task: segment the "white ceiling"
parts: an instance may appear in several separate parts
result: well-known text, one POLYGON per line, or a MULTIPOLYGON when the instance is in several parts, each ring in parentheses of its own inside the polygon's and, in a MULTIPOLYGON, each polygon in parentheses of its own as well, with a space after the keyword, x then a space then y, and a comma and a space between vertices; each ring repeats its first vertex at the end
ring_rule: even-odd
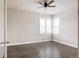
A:
POLYGON ((40 8, 36 8, 40 6, 38 3, 35 3, 40 0, 6 0, 8 1, 7 5, 8 3, 8 8, 18 10, 28 11, 33 12, 42 13, 53 14, 66 10, 70 8, 74 8, 77 7, 77 1, 79 0, 55 0, 56 7, 54 8, 46 8, 48 9, 40 8))

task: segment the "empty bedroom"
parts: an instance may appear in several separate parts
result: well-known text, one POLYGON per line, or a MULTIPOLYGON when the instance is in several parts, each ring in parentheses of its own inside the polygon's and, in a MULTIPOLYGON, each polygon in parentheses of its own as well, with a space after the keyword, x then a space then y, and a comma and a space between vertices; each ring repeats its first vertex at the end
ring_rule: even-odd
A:
POLYGON ((78 41, 78 5, 77 7, 78 3, 78 0, 7 0, 7 40, 9 43, 7 49, 7 57, 10 58, 77 58, 78 41))

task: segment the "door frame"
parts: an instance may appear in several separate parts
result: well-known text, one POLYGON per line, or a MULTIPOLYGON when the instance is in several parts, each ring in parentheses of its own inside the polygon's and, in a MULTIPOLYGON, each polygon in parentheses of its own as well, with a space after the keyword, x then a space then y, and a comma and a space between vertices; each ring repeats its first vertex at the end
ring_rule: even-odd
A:
POLYGON ((7 0, 4 0, 4 54, 3 58, 7 58, 7 42, 6 44, 7 40, 7 0))

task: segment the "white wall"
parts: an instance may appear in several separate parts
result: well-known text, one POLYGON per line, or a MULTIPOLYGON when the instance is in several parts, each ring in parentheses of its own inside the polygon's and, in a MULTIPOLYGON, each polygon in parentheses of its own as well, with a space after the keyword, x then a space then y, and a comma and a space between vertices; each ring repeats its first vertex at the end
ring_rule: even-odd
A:
MULTIPOLYGON (((3 42, 4 42, 4 0, 0 0, 0 43, 3 42)), ((0 44, 0 58, 3 57, 4 50, 4 46, 0 44)))
POLYGON ((53 39, 51 40, 58 42, 68 45, 74 47, 78 47, 78 13, 77 15, 78 11, 77 13, 77 8, 72 8, 74 9, 70 9, 59 13, 54 15, 54 17, 55 17, 59 16, 60 20, 60 25, 59 29, 60 27, 59 34, 55 35, 57 34, 53 34, 53 39))
POLYGON ((39 28, 40 24, 39 26, 40 18, 41 17, 45 16, 44 15, 32 13, 30 12, 19 11, 10 9, 8 9, 8 22, 7 20, 8 24, 8 33, 7 31, 8 37, 8 41, 11 43, 8 45, 12 45, 23 44, 31 43, 38 42, 50 41, 51 39, 50 35, 44 34, 45 35, 40 35, 40 29, 39 31, 40 27, 39 28))
MULTIPOLYGON (((0 43, 3 42, 4 42, 4 21, 3 16, 3 12, 0 8, 0 43)), ((4 56, 3 55, 4 50, 3 52, 4 49, 4 46, 2 45, 0 45, 0 57, 4 56)))

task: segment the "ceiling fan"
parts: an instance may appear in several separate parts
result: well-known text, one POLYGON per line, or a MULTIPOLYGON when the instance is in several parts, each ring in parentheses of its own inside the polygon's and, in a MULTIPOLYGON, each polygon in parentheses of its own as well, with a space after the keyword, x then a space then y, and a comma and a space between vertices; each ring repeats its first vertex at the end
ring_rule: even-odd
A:
POLYGON ((43 0, 38 2, 38 3, 43 6, 38 8, 40 8, 45 7, 43 8, 52 7, 57 7, 54 5, 50 5, 55 2, 54 1, 54 0, 49 1, 47 0, 43 0))

